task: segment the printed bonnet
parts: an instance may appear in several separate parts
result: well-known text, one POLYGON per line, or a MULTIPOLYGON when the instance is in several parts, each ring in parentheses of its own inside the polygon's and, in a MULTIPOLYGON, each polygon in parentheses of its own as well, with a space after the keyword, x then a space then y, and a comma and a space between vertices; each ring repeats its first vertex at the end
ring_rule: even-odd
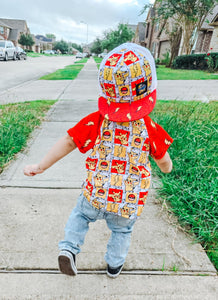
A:
POLYGON ((118 122, 123 122, 136 120, 146 116, 153 110, 156 102, 156 95, 157 79, 154 59, 148 49, 133 43, 124 43, 113 50, 105 56, 100 65, 99 74, 98 74, 100 94, 98 104, 100 113, 107 119, 118 122))

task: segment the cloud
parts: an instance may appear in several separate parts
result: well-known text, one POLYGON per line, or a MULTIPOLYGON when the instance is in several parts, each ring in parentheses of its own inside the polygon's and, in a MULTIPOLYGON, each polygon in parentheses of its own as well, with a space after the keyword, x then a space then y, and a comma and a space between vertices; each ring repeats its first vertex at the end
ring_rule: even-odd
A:
POLYGON ((64 40, 79 43, 85 43, 87 38, 87 23, 88 25, 88 36, 89 42, 94 40, 97 36, 101 36, 105 30, 116 27, 118 23, 123 23, 136 24, 140 21, 144 20, 146 16, 138 16, 141 10, 146 1, 142 0, 72 0, 45 0, 19 0, 19 6, 17 0, 6 0, 1 5, 1 17, 4 18, 25 19, 32 34, 41 34, 52 33, 56 35, 57 39, 63 38, 64 40), (80 22, 82 21, 86 23, 86 24, 80 22))

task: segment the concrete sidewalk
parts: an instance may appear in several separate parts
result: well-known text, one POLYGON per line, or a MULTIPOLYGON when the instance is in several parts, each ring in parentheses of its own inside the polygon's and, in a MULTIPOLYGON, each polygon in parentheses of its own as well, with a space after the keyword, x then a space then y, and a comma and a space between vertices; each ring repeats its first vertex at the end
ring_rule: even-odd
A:
POLYGON ((0 299, 132 299, 176 299, 216 299, 218 286, 216 271, 199 243, 194 242, 194 238, 184 233, 180 228, 175 218, 167 213, 159 203, 156 193, 160 183, 157 181, 153 183, 144 212, 136 224, 134 230, 130 250, 125 265, 124 270, 116 280, 108 278, 105 273, 104 255, 110 233, 103 221, 91 224, 81 254, 78 255, 77 262, 79 273, 76 277, 68 277, 59 273, 57 263, 58 243, 63 237, 65 224, 80 192, 81 182, 85 175, 84 162, 86 157, 76 150, 44 173, 33 178, 26 177, 21 173, 24 165, 37 162, 54 143, 60 137, 81 118, 91 112, 97 110, 97 101, 92 100, 97 98, 96 64, 90 59, 75 81, 67 84, 60 98, 73 100, 60 100, 51 110, 47 119, 40 128, 35 131, 26 151, 18 155, 17 159, 0 175, 0 203, 1 207, 0 220, 1 232, 0 241, 0 299))

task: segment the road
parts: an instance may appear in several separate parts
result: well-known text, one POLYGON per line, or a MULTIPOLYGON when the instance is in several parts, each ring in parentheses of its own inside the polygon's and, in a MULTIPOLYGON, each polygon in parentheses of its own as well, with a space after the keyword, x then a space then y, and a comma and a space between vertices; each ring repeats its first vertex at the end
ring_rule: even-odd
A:
POLYGON ((16 86, 28 81, 37 79, 44 75, 71 64, 75 61, 75 57, 71 56, 43 56, 39 57, 32 58, 30 57, 26 60, 19 60, 15 61, 11 60, 7 61, 0 61, 0 93, 8 89, 16 86))

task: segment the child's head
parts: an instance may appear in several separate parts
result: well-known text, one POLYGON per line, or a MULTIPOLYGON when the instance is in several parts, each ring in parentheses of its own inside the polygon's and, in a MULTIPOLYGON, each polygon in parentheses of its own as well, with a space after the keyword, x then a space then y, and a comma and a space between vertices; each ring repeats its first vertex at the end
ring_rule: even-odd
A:
POLYGON ((100 91, 99 104, 99 109, 100 113, 110 120, 120 122, 137 120, 149 114, 154 108, 156 101, 156 95, 157 79, 154 59, 148 49, 133 43, 124 43, 107 54, 101 63, 99 71, 99 85, 100 91))

